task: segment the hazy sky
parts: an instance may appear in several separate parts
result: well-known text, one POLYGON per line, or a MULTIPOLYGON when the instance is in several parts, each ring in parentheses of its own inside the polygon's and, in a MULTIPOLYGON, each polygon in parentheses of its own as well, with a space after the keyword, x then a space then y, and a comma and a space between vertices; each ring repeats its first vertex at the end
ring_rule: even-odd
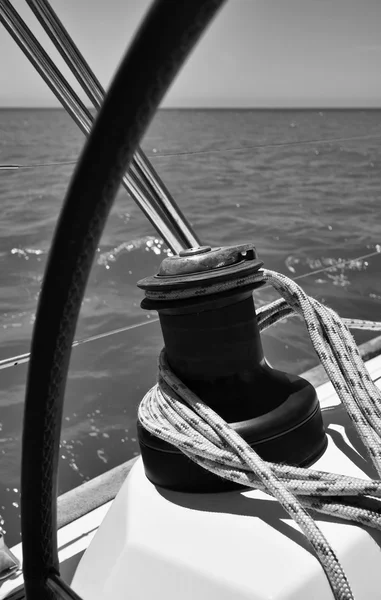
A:
MULTIPOLYGON (((164 106, 381 106, 381 0, 229 0, 225 5, 198 46, 165 99, 164 106)), ((139 20, 151 2, 145 0, 52 0, 52 4, 104 86, 108 85, 114 71, 131 38, 139 20)), ((4 29, 0 25, 0 106, 54 106, 58 103, 4 29)), ((14 6, 19 9, 41 41, 45 39, 29 10, 21 0, 13 0, 14 6)))

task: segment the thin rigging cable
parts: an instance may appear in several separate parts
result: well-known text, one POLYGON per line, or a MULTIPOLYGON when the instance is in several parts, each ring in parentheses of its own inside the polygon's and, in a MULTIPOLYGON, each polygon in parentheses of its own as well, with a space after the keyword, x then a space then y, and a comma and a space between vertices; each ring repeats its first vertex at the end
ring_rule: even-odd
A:
POLYGON ((23 169, 31 169, 43 167, 58 166, 62 166, 67 165, 76 164, 77 161, 74 160, 70 161, 54 162, 42 163, 20 164, 4 164, 0 165, 0 170, 7 171, 5 170, 15 171, 23 169))
MULTIPOLYGON (((381 135, 364 135, 362 136, 356 136, 320 139, 306 140, 287 142, 277 142, 266 144, 260 144, 247 146, 224 148, 204 150, 187 151, 181 152, 167 152, 147 154, 147 157, 154 159, 165 157, 173 157, 206 154, 226 153, 251 150, 302 145, 325 144, 335 143, 348 141, 371 140, 381 139, 381 135)), ((19 164, 4 164, 0 165, 0 170, 10 170, 29 169, 52 166, 63 165, 76 164, 77 161, 70 161, 55 162, 41 163, 19 164)))
MULTIPOLYGON (((132 330, 151 323, 159 321, 159 318, 153 318, 146 321, 130 325, 86 338, 78 340, 73 343, 72 347, 76 347, 83 344, 104 338, 109 336, 128 331, 132 330)), ((14 366, 17 366, 28 362, 30 357, 30 353, 25 353, 20 355, 5 359, 0 360, 0 370, 3 369, 14 366)))
POLYGON ((379 250, 374 251, 374 252, 348 259, 338 261, 338 262, 328 266, 312 271, 297 276, 292 279, 296 280, 300 279, 327 271, 331 269, 340 268, 355 261, 360 260, 366 259, 381 253, 379 250))
MULTIPOLYGON (((146 321, 113 330, 86 338, 78 340, 73 343, 73 347, 86 343, 101 339, 109 336, 124 332, 159 321, 159 318, 153 318, 146 321)), ((329 266, 296 276, 293 280, 297 280, 336 268, 341 268, 354 261, 361 260, 374 256, 379 255, 381 256, 381 252, 375 250, 374 252, 348 259, 339 261, 335 264, 329 266)), ((0 370, 11 367, 20 365, 28 362, 30 357, 30 353, 24 353, 24 354, 0 360, 0 370)), ((265 285, 260 289, 263 290, 270 287, 269 285, 265 285)))
MULTIPOLYGON (((331 265, 305 273, 292 278, 293 281, 299 280, 314 275, 325 272, 330 270, 344 267, 349 264, 355 261, 362 260, 378 255, 381 255, 381 250, 375 250, 373 252, 355 257, 337 261, 337 262, 331 265)), ((272 289, 270 285, 265 285, 260 288, 262 290, 268 289, 272 289)))
POLYGON ((282 147, 311 144, 316 144, 333 143, 349 141, 362 140, 380 139, 381 135, 368 135, 364 136, 357 136, 307 140, 298 140, 290 142, 277 142, 247 146, 239 147, 234 147, 222 149, 190 151, 171 153, 155 153, 154 155, 150 155, 150 158, 162 156, 178 156, 198 154, 205 154, 229 152, 257 149, 262 149, 276 147, 282 147))

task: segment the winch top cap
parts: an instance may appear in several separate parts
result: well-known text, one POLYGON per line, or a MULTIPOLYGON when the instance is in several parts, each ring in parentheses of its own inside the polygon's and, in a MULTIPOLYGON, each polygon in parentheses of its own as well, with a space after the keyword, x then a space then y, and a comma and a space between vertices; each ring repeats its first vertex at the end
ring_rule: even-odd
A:
POLYGON ((212 248, 209 246, 203 246, 187 249, 180 252, 179 255, 168 257, 162 261, 159 269, 158 276, 170 276, 202 272, 232 265, 247 260, 253 260, 257 258, 256 250, 253 244, 243 244, 235 246, 219 247, 212 248))
POLYGON ((255 247, 252 243, 246 243, 233 246, 219 247, 201 246, 184 250, 178 255, 168 257, 163 260, 156 275, 140 280, 137 285, 141 288, 147 290, 160 288, 164 286, 183 285, 187 286, 193 282, 220 279, 228 279, 233 276, 259 270, 263 263, 258 259, 255 247))

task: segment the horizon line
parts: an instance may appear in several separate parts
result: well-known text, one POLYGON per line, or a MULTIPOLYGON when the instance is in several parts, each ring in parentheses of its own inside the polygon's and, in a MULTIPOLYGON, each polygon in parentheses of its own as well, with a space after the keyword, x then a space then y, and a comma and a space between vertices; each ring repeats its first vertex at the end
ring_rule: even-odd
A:
MULTIPOLYGON (((313 106, 241 106, 166 106, 160 107, 156 110, 169 111, 173 110, 180 111, 198 110, 201 111, 251 111, 255 110, 266 111, 296 111, 294 110, 302 111, 321 111, 368 110, 381 110, 381 104, 378 106, 323 106, 319 105, 313 106)), ((2 106, 0 104, 0 110, 67 110, 62 106, 12 106, 8 105, 2 106)), ((87 106, 87 110, 95 110, 94 106, 87 106)))

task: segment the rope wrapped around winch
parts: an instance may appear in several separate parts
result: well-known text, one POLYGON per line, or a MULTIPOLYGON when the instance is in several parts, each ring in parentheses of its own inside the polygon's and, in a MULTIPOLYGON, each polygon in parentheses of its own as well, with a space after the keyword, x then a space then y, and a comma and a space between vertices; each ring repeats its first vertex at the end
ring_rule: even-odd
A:
MULTIPOLYGON (((381 498, 381 480, 367 480, 264 461, 237 432, 185 385, 169 368, 164 348, 160 354, 158 383, 145 395, 139 407, 138 417, 143 427, 156 436, 172 444, 199 465, 219 476, 249 487, 269 493, 280 503, 302 530, 323 567, 337 600, 355 600, 340 562, 330 544, 306 509, 312 510, 381 530, 381 503, 376 499, 381 498)), ((295 314, 304 318, 312 343, 335 389, 364 445, 377 472, 381 477, 381 393, 370 377, 348 327, 381 330, 381 323, 340 318, 336 312, 310 297, 292 280, 274 271, 264 270, 258 273, 284 297, 257 310, 259 329, 263 330, 282 319, 295 314)), ((248 278, 243 278, 237 285, 246 286, 248 278)), ((215 286, 227 286, 226 282, 215 286)))

